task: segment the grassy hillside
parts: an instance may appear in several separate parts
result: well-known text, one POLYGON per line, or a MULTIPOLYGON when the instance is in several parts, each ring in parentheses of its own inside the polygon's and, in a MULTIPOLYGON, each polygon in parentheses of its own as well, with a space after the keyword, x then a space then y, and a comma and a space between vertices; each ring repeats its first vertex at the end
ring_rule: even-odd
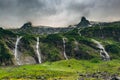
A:
POLYGON ((4 67, 0 67, 0 79, 12 79, 12 80, 16 79, 20 79, 25 80, 32 79, 36 80, 34 79, 47 80, 75 80, 79 79, 92 80, 105 80, 109 78, 110 77, 114 77, 114 75, 120 76, 120 64, 119 60, 115 60, 107 62, 103 62, 98 60, 89 60, 91 61, 86 60, 82 60, 78 61, 80 60, 70 59, 72 60, 65 60, 54 62, 48 62, 41 64, 31 65, 15 66, 4 67))
POLYGON ((90 27, 86 28, 81 31, 81 34, 87 37, 92 37, 104 39, 114 39, 112 40, 120 41, 120 36, 119 38, 120 32, 120 25, 118 26, 114 25, 111 25, 107 26, 98 26, 90 27))

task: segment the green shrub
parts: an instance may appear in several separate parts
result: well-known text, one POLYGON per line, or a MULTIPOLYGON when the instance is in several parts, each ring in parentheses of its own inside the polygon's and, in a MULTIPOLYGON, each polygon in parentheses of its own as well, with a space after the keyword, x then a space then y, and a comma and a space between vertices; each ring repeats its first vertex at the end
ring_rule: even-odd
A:
POLYGON ((56 45, 61 45, 62 43, 62 37, 58 34, 51 34, 47 36, 44 40, 44 42, 46 42, 50 44, 54 45, 58 46, 56 45))
POLYGON ((101 61, 97 58, 93 58, 92 60, 91 58, 91 62, 94 63, 99 63, 101 61))
POLYGON ((113 53, 117 53, 115 54, 120 53, 120 48, 116 45, 112 44, 110 45, 106 45, 105 47, 106 51, 113 53))

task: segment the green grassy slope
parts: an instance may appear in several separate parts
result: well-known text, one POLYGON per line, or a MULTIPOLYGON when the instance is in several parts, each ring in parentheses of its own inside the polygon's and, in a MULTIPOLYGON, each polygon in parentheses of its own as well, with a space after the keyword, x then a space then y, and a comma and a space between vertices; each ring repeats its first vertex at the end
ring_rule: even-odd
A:
POLYGON ((20 79, 24 80, 33 79, 50 80, 55 80, 53 79, 60 80, 58 79, 67 80, 77 80, 78 78, 80 79, 84 78, 86 80, 103 80, 104 76, 102 76, 104 73, 106 77, 107 75, 111 76, 116 74, 120 76, 120 62, 117 60, 110 61, 108 62, 104 62, 93 60, 90 61, 86 60, 78 60, 72 59, 70 60, 65 60, 54 62, 47 62, 42 64, 32 65, 15 66, 4 67, 0 67, 0 79, 20 79), (92 75, 95 75, 99 77, 100 78, 98 78, 92 75), (89 77, 85 77, 85 76, 89 74, 89 77))

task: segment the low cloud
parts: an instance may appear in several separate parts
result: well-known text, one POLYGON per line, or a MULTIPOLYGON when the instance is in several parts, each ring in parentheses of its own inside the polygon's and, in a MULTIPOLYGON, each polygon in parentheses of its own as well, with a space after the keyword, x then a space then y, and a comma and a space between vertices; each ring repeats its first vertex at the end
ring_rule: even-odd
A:
POLYGON ((22 26, 25 22, 29 21, 33 22, 33 25, 43 25, 57 27, 62 27, 70 25, 77 24, 82 16, 86 16, 89 20, 96 21, 113 21, 120 20, 120 15, 119 17, 120 11, 120 4, 119 6, 120 0, 0 0, 0 26, 4 28, 18 28, 22 26))

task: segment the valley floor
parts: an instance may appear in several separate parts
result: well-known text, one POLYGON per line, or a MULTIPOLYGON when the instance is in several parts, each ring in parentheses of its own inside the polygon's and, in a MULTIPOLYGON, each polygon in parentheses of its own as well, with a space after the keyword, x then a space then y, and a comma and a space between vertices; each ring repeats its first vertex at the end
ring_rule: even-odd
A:
POLYGON ((64 60, 53 62, 46 62, 41 64, 31 65, 14 66, 4 67, 0 67, 0 79, 4 79, 17 80, 15 79, 24 80, 30 80, 28 79, 37 80, 105 80, 118 77, 119 79, 120 73, 120 61, 118 60, 105 61, 89 60, 91 61, 85 60, 79 60, 72 59, 68 60, 64 60))

